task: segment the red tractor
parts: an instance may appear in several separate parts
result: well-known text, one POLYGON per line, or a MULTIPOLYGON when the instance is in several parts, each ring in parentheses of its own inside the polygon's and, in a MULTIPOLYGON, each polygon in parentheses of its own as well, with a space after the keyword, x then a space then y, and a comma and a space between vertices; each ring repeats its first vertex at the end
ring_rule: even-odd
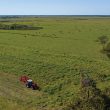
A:
POLYGON ((26 85, 27 88, 32 88, 34 90, 39 90, 39 86, 30 79, 29 77, 25 76, 21 76, 20 79, 21 82, 26 85))

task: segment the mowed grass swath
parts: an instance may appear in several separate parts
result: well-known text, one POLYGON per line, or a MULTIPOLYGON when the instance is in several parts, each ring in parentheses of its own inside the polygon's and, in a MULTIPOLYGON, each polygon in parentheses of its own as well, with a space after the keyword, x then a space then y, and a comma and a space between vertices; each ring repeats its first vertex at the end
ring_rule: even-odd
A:
POLYGON ((1 29, 0 32, 0 76, 1 74, 0 81, 0 108, 7 110, 13 110, 17 109, 24 110, 28 108, 30 110, 41 110, 45 109, 50 110, 59 110, 68 107, 77 97, 79 91, 80 83, 80 73, 83 73, 92 78, 97 82, 97 86, 102 90, 110 86, 110 61, 105 54, 101 54, 102 45, 96 40, 101 36, 106 36, 110 38, 110 17, 45 17, 37 18, 33 17, 28 18, 26 17, 23 18, 0 19, 0 24, 10 25, 13 24, 26 25, 30 25, 36 27, 41 27, 40 29, 32 30, 7 30, 1 29), (22 75, 27 75, 37 82, 42 89, 39 91, 33 91, 28 89, 23 85, 19 83, 19 77, 22 75), (103 77, 104 74, 107 77, 103 77))

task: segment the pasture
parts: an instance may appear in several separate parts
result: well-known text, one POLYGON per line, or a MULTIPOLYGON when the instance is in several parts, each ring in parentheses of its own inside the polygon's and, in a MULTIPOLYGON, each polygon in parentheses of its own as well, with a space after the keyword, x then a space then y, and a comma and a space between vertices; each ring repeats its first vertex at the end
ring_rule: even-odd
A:
POLYGON ((59 17, 38 17, 10 18, 4 19, 0 18, 0 24, 5 24, 11 25, 9 24, 30 25, 36 27, 42 27, 41 29, 33 30, 0 30, 0 104, 0 109, 7 110, 22 110, 26 110, 28 107, 28 110, 62 110, 69 106, 77 97, 79 91, 80 85, 80 72, 94 79, 97 83, 97 87, 103 90, 110 86, 110 59, 106 55, 101 53, 102 45, 97 41, 98 37, 103 36, 107 36, 110 40, 110 18, 108 17, 59 17), (22 75, 27 75, 37 82, 41 89, 40 91, 35 91, 29 90, 23 85, 19 82, 19 77, 22 75))

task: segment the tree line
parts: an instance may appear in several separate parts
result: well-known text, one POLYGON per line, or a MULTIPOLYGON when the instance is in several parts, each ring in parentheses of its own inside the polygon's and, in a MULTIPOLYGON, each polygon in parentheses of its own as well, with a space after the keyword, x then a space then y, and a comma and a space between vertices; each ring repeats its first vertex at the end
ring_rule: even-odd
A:
POLYGON ((0 24, 0 30, 35 30, 44 29, 41 27, 34 27, 30 25, 26 25, 18 24, 0 24))

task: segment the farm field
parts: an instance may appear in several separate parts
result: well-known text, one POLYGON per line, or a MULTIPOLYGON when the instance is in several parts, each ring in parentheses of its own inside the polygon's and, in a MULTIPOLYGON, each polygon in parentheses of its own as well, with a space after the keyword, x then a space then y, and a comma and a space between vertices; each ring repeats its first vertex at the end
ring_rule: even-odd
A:
POLYGON ((96 40, 101 36, 107 36, 110 40, 110 17, 62 17, 56 16, 54 17, 30 17, 10 18, 4 19, 0 17, 0 24, 4 24, 9 25, 13 24, 26 25, 30 25, 36 27, 42 27, 35 30, 8 30, 0 29, 0 109, 5 110, 28 110, 45 110, 66 110, 68 106, 69 106, 74 102, 78 95, 80 86, 80 72, 92 78, 96 81, 97 87, 101 89, 102 91, 110 87, 110 59, 106 55, 101 52, 103 46, 96 40), (26 75, 32 78, 36 82, 37 82, 41 89, 40 91, 35 91, 28 89, 23 85, 19 81, 19 77, 22 75, 26 75), (105 75, 107 77, 102 77, 105 75))

